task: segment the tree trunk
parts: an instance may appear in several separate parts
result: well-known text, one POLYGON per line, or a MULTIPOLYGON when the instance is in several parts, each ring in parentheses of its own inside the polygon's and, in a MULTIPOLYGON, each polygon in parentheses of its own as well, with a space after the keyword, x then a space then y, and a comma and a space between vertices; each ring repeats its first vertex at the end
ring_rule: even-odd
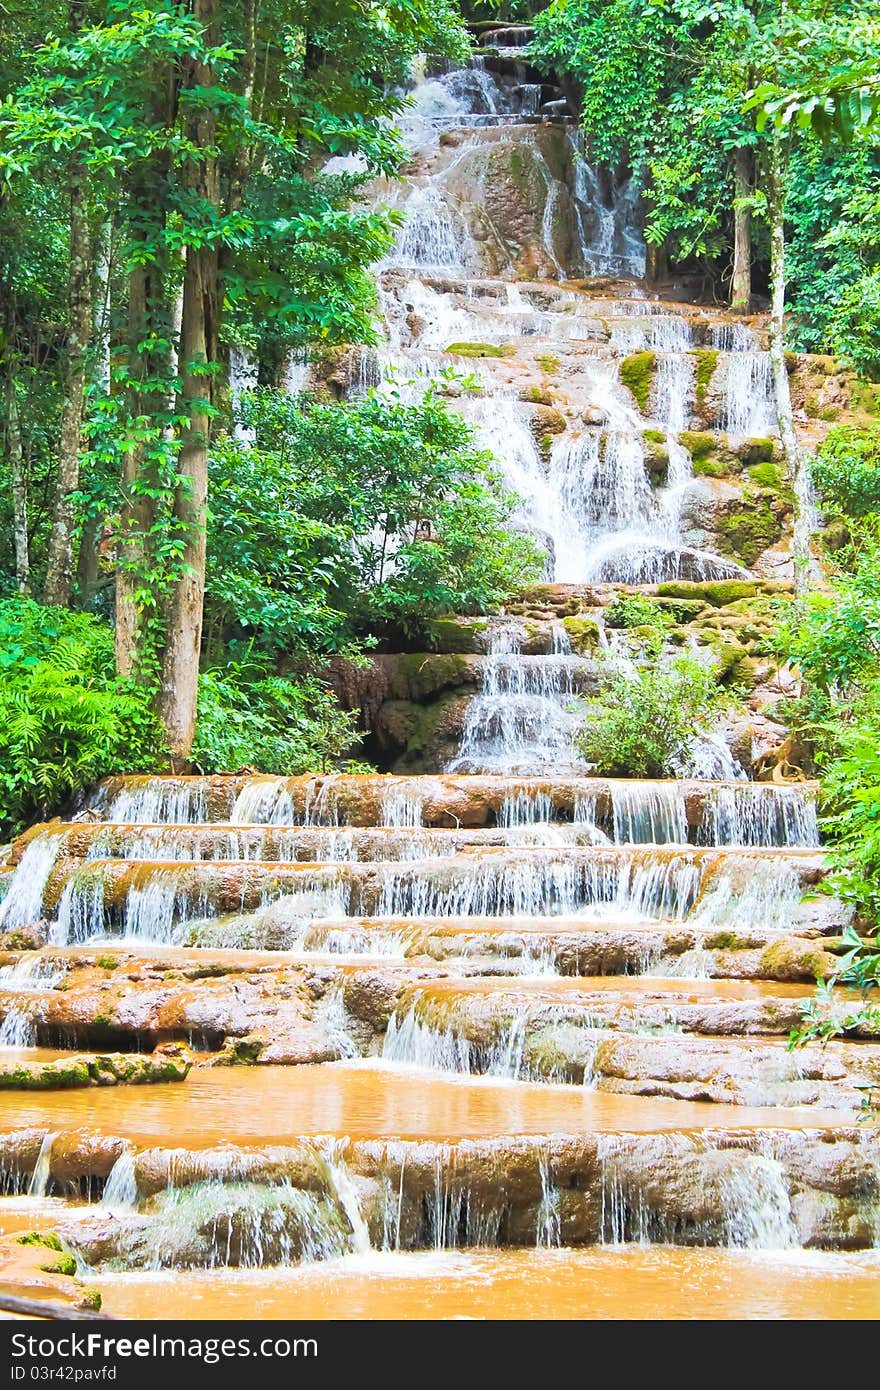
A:
POLYGON ((28 483, 23 454, 20 419, 16 391, 14 356, 9 335, 7 335, 5 366, 6 450, 11 477, 16 583, 19 593, 25 596, 30 595, 30 572, 28 530, 28 483))
POLYGON ((734 224, 734 249, 730 307, 735 313, 749 313, 751 298, 751 213, 748 207, 741 206, 742 202, 751 197, 751 156, 748 148, 738 148, 734 155, 735 189, 734 224))
POLYGON ((101 226, 95 250, 95 278, 97 290, 95 298, 93 317, 94 342, 95 346, 93 377, 95 384, 105 395, 109 393, 111 369, 110 348, 110 287, 113 252, 113 223, 109 218, 101 226))
MULTIPOLYGON (((177 576, 171 586, 165 608, 165 632, 159 706, 168 745, 175 765, 187 762, 195 732, 205 584, 208 463, 211 411, 212 377, 204 371, 217 361, 218 271, 217 252, 209 247, 190 245, 186 257, 179 359, 181 386, 180 413, 187 423, 182 427, 174 515, 185 542, 177 576)), ((217 162, 207 153, 214 141, 214 119, 208 108, 195 109, 188 132, 192 143, 205 152, 200 161, 192 161, 190 183, 197 200, 216 208, 220 205, 217 162)), ((193 14, 207 29, 212 25, 217 0, 194 0, 193 14)), ((191 86, 208 87, 214 84, 211 67, 195 62, 191 76, 191 86)))
MULTIPOLYGON (((115 657, 117 674, 126 678, 131 676, 139 666, 141 625, 137 596, 146 555, 146 542, 152 518, 151 500, 139 491, 144 454, 143 445, 132 445, 123 457, 122 466, 119 535, 116 572, 115 621, 115 657)), ((135 264, 129 279, 129 371, 133 371, 136 363, 146 372, 148 365, 139 363, 138 344, 144 340, 147 322, 148 274, 143 264, 135 264)), ((130 394, 130 413, 138 418, 144 404, 133 385, 130 394)))
POLYGON ((784 342, 785 291, 785 233, 784 229, 785 171, 781 137, 778 131, 773 130, 768 159, 768 217, 770 237, 771 309, 768 331, 773 394, 780 439, 787 470, 793 486, 795 501, 793 548, 796 593, 803 593, 809 585, 812 566, 810 543, 813 527, 813 512, 809 470, 796 436, 784 342))
POLYGON ((656 286, 668 275, 668 264, 665 247, 649 242, 646 246, 646 280, 649 285, 656 286))
MULTIPOLYGON (((132 260, 128 291, 128 413, 136 435, 123 459, 116 567, 115 648, 117 674, 128 677, 141 671, 149 622, 140 602, 140 593, 148 586, 155 590, 160 578, 151 573, 151 537, 157 518, 157 497, 162 493, 154 456, 164 445, 172 367, 170 360, 171 327, 167 299, 167 254, 163 248, 168 205, 168 156, 163 152, 137 165, 127 192, 131 206, 138 211, 131 224, 140 247, 132 260)), ((160 130, 176 119, 177 103, 176 73, 169 68, 157 65, 151 72, 152 122, 160 130)))
POLYGON ((73 570, 74 497, 79 487, 87 356, 92 328, 91 273, 90 237, 87 204, 87 173, 81 161, 75 157, 70 162, 70 213, 67 360, 61 417, 58 471, 43 598, 47 604, 69 605, 73 570))

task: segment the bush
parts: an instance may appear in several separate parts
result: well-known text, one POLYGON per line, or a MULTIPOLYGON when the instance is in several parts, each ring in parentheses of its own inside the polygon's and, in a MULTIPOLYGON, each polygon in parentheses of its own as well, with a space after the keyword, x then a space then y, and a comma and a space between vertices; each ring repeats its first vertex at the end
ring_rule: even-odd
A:
POLYGON ((147 696, 135 686, 114 676, 113 633, 107 624, 91 616, 21 599, 0 601, 0 825, 4 833, 15 833, 27 823, 50 815, 72 794, 110 771, 146 771, 158 765, 161 749, 158 727, 147 696))
POLYGON ((863 518, 880 509, 880 430, 870 428, 838 427, 831 430, 812 465, 813 478, 825 501, 851 518, 863 518))
POLYGON ((676 774, 686 759, 696 735, 709 729, 722 700, 712 670, 683 657, 668 668, 651 667, 631 675, 619 675, 594 709, 579 740, 580 751, 600 775, 643 778, 657 778, 676 774))
POLYGON ((332 692, 314 676, 293 677, 270 674, 261 664, 234 664, 207 670, 200 676, 197 729, 191 759, 198 772, 233 772, 245 768, 282 775, 294 775, 308 771, 324 771, 358 740, 352 715, 340 709, 332 692))
POLYGON ((212 461, 206 624, 209 636, 256 642, 260 647, 313 653, 338 650, 390 618, 407 628, 447 612, 479 613, 496 609, 522 584, 539 577, 545 556, 530 538, 507 529, 517 500, 505 491, 486 454, 474 446, 470 427, 430 391, 416 404, 373 394, 349 403, 329 405, 260 390, 245 400, 242 417, 257 431, 253 448, 226 439, 216 447, 212 461))

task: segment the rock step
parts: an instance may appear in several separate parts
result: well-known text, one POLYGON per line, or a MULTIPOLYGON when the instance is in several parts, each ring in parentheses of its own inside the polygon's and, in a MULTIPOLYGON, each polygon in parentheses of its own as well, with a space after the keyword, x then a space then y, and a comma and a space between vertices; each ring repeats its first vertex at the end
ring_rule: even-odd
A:
MULTIPOLYGON (((445 774, 410 776, 332 774, 324 776, 274 777, 263 773, 183 777, 133 776, 108 778, 101 782, 89 801, 89 814, 97 819, 125 823, 191 823, 210 822, 335 824, 365 827, 384 825, 471 828, 495 824, 508 808, 510 816, 525 820, 530 808, 534 817, 570 820, 585 802, 595 816, 606 820, 613 813, 614 799, 663 797, 683 799, 688 825, 701 825, 706 807, 724 796, 736 802, 762 800, 783 804, 816 797, 816 782, 784 787, 763 783, 701 781, 696 779, 648 781, 594 777, 572 777, 445 774)), ((34 827, 18 844, 23 845, 40 830, 34 827)))
MULTIPOLYGON (((38 826, 14 846, 8 868, 17 867, 34 838, 47 833, 58 861, 122 859, 132 861, 257 861, 265 863, 320 862, 416 862, 491 849, 603 847, 690 846, 686 831, 700 830, 702 823, 685 824, 686 808, 682 802, 680 820, 671 813, 678 808, 646 807, 643 826, 635 808, 618 828, 611 819, 604 830, 590 820, 527 823, 510 827, 496 825, 457 829, 442 827, 416 828, 213 823, 198 825, 159 823, 150 825, 84 822, 38 826), (643 837, 632 831, 656 832, 643 837), (622 832, 619 839, 612 834, 616 827, 622 832)), ((777 830, 781 844, 737 845, 707 841, 702 848, 774 849, 808 851, 814 847, 785 840, 785 823, 766 826, 768 837, 777 830)), ((782 802, 766 796, 767 807, 774 810, 782 802)), ((599 806, 599 817, 607 821, 608 808, 599 806)), ((756 831, 763 827, 756 816, 756 831)))
MULTIPOLYGON (((296 1089, 285 1088, 286 1074, 270 1068, 245 1073, 196 1069, 185 1088, 156 1088, 145 1102, 137 1093, 44 1096, 47 1112, 31 1125, 34 1101, 22 1096, 21 1128, 0 1138, 0 1160, 8 1191, 25 1186, 42 1158, 50 1190, 79 1191, 84 1183, 103 1184, 123 1154, 137 1195, 157 1197, 173 1185, 176 1214, 185 1219, 188 1186, 211 1181, 225 1189, 217 1196, 227 1215, 286 1184, 319 1201, 339 1202, 334 1173, 344 1169, 357 1189, 361 1218, 378 1248, 389 1225, 402 1248, 480 1243, 473 1221, 489 1217, 493 1244, 533 1244, 549 1198, 559 1214, 565 1244, 639 1237, 629 1224, 641 1219, 643 1236, 674 1242, 736 1245, 748 1225, 771 1216, 790 1233, 788 1243, 857 1247, 872 1244, 877 1228, 880 1139, 830 1111, 702 1104, 558 1087, 519 1086, 514 1107, 509 1083, 393 1074, 382 1067, 303 1068, 296 1089), (448 1209, 454 1213, 450 1225, 433 1230, 431 1213, 448 1209), (286 1133, 277 1133, 277 1114, 288 1119, 286 1133), (198 1089, 203 1103, 197 1111, 191 1098, 198 1089), (123 1101, 129 1113, 121 1126, 119 1110, 123 1101)), ((168 1229, 145 1214, 96 1213, 73 1223, 65 1233, 90 1261, 115 1254, 120 1236, 168 1229)))
POLYGON ((48 877, 43 898, 43 912, 58 915, 73 941, 99 934, 107 922, 126 922, 132 933, 161 939, 163 927, 180 920, 254 912, 286 899, 278 910, 288 923, 316 916, 427 916, 566 915, 597 906, 613 915, 614 905, 639 917, 684 918, 719 894, 702 919, 707 927, 733 924, 731 897, 763 926, 791 924, 804 891, 820 883, 827 872, 822 854, 804 849, 704 849, 674 846, 526 847, 480 848, 466 854, 410 861, 295 863, 247 861, 141 861, 116 859, 56 862, 48 877))

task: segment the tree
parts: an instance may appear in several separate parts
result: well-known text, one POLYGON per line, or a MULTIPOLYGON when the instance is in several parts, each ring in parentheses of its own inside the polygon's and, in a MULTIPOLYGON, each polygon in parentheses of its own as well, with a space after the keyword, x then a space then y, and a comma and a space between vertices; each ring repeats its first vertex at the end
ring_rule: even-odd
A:
MULTIPOLYGON (((208 454, 214 422, 223 404, 224 343, 262 320, 281 342, 370 338, 371 289, 365 270, 388 246, 390 218, 355 202, 369 176, 394 172, 403 151, 390 121, 403 104, 398 91, 410 57, 420 49, 463 51, 464 35, 449 0, 397 0, 383 6, 340 0, 278 0, 141 5, 111 0, 65 39, 49 38, 38 51, 31 79, 20 84, 0 119, 7 154, 2 167, 9 185, 21 185, 33 169, 61 150, 83 170, 102 209, 117 201, 121 261, 127 276, 127 352, 119 361, 111 398, 89 425, 94 452, 106 473, 115 454, 122 492, 118 530, 117 667, 153 682, 173 756, 185 761, 194 733, 204 591, 208 454), (321 172, 328 156, 359 154, 364 172, 340 176, 321 172), (181 284, 181 327, 175 325, 174 300, 181 284)), ((46 591, 63 599, 72 567, 65 511, 54 533, 46 591)), ((81 298, 68 326, 68 360, 82 363, 75 325, 87 323, 81 298)), ((75 388, 69 392, 64 439, 73 439, 75 388)), ((72 470, 59 477, 59 503, 71 497, 72 470)))

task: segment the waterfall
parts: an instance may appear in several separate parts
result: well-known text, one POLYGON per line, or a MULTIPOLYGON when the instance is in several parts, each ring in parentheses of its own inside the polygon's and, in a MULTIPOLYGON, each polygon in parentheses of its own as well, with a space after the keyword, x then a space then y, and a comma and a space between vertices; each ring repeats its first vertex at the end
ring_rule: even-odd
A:
POLYGON ((773 402, 769 354, 762 352, 743 351, 731 353, 727 358, 723 380, 723 404, 720 428, 734 436, 765 437, 776 432, 775 408, 773 402))
POLYGON ((34 1047, 37 1042, 37 1029, 30 1004, 23 1002, 13 1002, 6 1011, 0 1031, 0 1048, 5 1047, 19 1049, 34 1047))
POLYGON ((243 394, 258 389, 258 363, 245 348, 232 344, 229 351, 229 391, 234 420, 232 433, 238 442, 249 445, 256 442, 256 429, 243 424, 239 418, 243 394))
POLYGON ((752 783, 735 787, 721 786, 712 788, 707 797, 699 839, 702 844, 741 846, 814 847, 820 844, 815 793, 796 787, 778 787, 772 784, 752 783))
POLYGON ((107 821, 127 824, 198 823, 209 819, 204 779, 179 780, 172 778, 126 778, 124 784, 107 805, 108 787, 101 786, 91 805, 107 821))
POLYGON ((54 1144, 58 1136, 57 1133, 46 1133, 41 1143, 36 1162, 27 1191, 30 1197, 45 1197, 51 1180, 51 1161, 54 1144))
POLYGON ((481 692, 468 705, 460 751, 447 770, 454 772, 518 772, 524 775, 549 770, 577 769, 580 764, 573 743, 580 722, 574 708, 579 686, 578 677, 587 667, 580 659, 563 654, 546 657, 520 657, 521 634, 513 627, 499 627, 492 633, 489 651, 484 662, 481 692))
POLYGON ((687 822, 685 801, 681 789, 674 783, 613 783, 612 788, 614 843, 646 844, 687 843, 687 822))
POLYGON ((100 1205, 105 1210, 115 1215, 136 1210, 139 1196, 136 1178, 136 1156, 132 1149, 124 1149, 115 1162, 106 1182, 100 1205))
POLYGON ((39 920, 42 916, 43 898, 46 885, 56 862, 63 840, 63 832, 52 830, 37 834, 27 846, 13 874, 10 887, 0 906, 0 930, 7 931, 14 930, 39 920))

